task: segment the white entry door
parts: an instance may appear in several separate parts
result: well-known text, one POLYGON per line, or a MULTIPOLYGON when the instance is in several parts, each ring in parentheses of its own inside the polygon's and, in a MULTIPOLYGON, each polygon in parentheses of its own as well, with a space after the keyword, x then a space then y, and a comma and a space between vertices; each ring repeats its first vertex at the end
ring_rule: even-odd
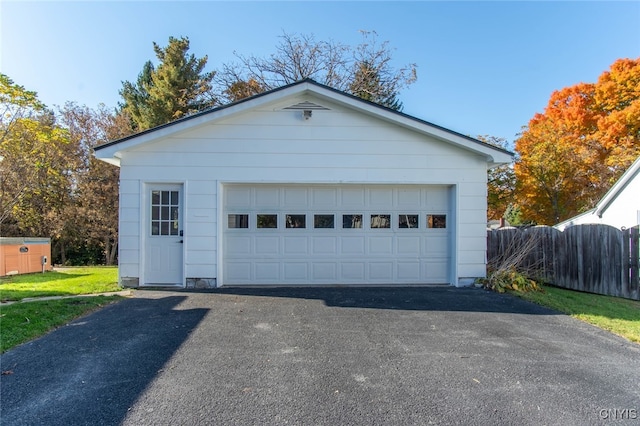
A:
POLYGON ((161 185, 157 184, 147 186, 146 209, 146 221, 147 228, 144 232, 146 236, 145 253, 145 268, 144 285, 183 285, 183 244, 182 217, 183 193, 181 185, 161 185))

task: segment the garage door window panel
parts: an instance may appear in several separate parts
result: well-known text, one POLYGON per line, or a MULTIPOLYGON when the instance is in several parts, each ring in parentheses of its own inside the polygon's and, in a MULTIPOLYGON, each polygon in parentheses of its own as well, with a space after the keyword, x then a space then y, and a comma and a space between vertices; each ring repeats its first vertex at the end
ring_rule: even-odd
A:
POLYGON ((306 228, 306 215, 302 214, 286 214, 285 224, 286 228, 293 229, 299 228, 301 229, 306 228))
POLYGON ((343 220, 343 229, 358 229, 362 228, 363 217, 362 214, 345 214, 342 216, 343 220))
POLYGON ((257 226, 258 229, 273 229, 277 228, 277 214, 258 214, 256 218, 257 226))
POLYGON ((334 224, 335 220, 334 219, 334 215, 330 214, 315 214, 314 217, 314 228, 319 229, 333 229, 335 228, 334 224))
POLYGON ((445 229, 446 227, 446 215, 444 214, 431 214, 427 215, 427 227, 431 229, 445 229))
POLYGON ((419 226, 419 214, 398 214, 398 227, 401 229, 417 229, 419 226))
POLYGON ((371 229, 390 229, 391 219, 391 215, 387 214, 375 214, 370 217, 371 220, 370 225, 371 229))
POLYGON ((249 229, 249 214, 228 214, 228 229, 249 229))

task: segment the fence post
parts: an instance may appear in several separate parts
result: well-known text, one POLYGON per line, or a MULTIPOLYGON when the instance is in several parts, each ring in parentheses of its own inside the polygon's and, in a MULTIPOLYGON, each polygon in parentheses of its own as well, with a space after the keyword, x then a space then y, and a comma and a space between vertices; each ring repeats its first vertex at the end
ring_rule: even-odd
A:
POLYGON ((628 269, 629 291, 631 299, 640 300, 640 278, 639 274, 640 260, 640 225, 627 230, 624 234, 628 235, 627 244, 625 244, 629 251, 628 256, 625 256, 628 261, 628 269))

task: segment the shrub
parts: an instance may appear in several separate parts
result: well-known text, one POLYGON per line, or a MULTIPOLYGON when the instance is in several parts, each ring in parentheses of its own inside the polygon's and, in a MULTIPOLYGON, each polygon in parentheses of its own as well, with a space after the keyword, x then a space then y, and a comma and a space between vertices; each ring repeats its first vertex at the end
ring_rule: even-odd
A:
POLYGON ((522 292, 539 291, 543 291, 543 287, 534 280, 528 277, 514 268, 508 269, 500 269, 490 272, 487 277, 478 279, 477 282, 481 284, 487 289, 501 293, 503 293, 508 290, 522 292))

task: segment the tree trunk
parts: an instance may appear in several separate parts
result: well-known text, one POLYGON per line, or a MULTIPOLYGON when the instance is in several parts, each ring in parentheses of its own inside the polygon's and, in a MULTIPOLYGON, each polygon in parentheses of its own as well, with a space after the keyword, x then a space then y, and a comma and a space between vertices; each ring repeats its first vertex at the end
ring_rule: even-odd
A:
POLYGON ((58 245, 60 250, 60 254, 61 264, 64 265, 66 264, 66 257, 64 241, 63 239, 60 239, 58 243, 58 245))
POLYGON ((105 261, 108 266, 114 265, 115 261, 115 256, 116 258, 118 244, 117 241, 113 243, 111 241, 109 237, 105 238, 105 261))
POLYGON ((109 236, 105 236, 103 242, 104 240, 104 246, 103 250, 104 260, 106 266, 110 266, 111 264, 110 260, 111 244, 109 236))

